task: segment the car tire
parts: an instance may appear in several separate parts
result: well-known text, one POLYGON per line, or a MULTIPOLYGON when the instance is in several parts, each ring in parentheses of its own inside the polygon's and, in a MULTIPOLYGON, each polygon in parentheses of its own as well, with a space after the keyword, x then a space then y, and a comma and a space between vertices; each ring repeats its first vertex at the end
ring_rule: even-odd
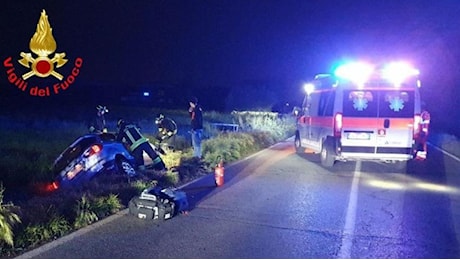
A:
POLYGON ((117 169, 117 173, 128 176, 129 177, 133 177, 137 175, 137 174, 133 166, 124 158, 118 158, 116 162, 117 169))
POLYGON ((321 164, 325 167, 332 167, 335 161, 334 151, 333 147, 334 147, 331 139, 326 139, 323 143, 321 149, 320 157, 321 159, 321 164))

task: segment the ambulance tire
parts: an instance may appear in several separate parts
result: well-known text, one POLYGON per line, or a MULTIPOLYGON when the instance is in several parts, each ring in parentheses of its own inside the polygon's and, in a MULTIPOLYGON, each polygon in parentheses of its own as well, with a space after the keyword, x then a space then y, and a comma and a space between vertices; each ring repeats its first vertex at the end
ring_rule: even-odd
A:
POLYGON ((322 166, 327 167, 331 167, 334 165, 335 159, 334 152, 334 148, 332 139, 326 139, 323 143, 322 145, 320 157, 322 166))
POLYGON ((393 161, 393 166, 398 172, 402 173, 406 171, 408 165, 408 161, 395 161, 394 163, 393 161))
POLYGON ((300 137, 298 131, 295 136, 294 144, 295 144, 296 153, 301 154, 299 153, 303 153, 304 150, 301 145, 300 137))

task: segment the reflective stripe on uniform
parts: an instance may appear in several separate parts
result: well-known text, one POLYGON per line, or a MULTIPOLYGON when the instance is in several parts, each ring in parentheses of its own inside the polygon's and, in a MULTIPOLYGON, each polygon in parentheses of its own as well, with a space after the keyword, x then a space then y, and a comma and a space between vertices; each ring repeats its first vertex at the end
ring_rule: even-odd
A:
POLYGON ((138 147, 140 145, 145 142, 149 142, 148 141, 145 137, 142 137, 142 138, 136 141, 130 146, 130 150, 132 151, 138 147))
POLYGON ((156 164, 161 162, 162 160, 159 156, 157 157, 153 160, 153 164, 156 164))
POLYGON ((148 141, 146 138, 141 135, 137 129, 133 126, 129 127, 126 127, 125 132, 125 133, 129 140, 130 146, 130 150, 132 151, 138 147, 141 144, 148 141), (130 130, 132 130, 136 131, 136 135, 140 138, 136 140, 130 130))

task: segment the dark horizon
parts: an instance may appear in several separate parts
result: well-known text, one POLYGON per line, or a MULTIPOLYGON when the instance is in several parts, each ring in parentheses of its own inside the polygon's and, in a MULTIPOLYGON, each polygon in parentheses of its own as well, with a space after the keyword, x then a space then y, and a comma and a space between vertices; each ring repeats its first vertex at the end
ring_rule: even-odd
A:
MULTIPOLYGON (((233 104, 224 104, 229 97, 240 97, 247 107, 254 105, 270 107, 279 102, 302 102, 302 84, 318 73, 328 73, 339 62, 351 59, 364 59, 378 62, 399 59, 407 60, 420 69, 422 81, 422 98, 432 113, 434 123, 454 129, 460 114, 454 108, 460 102, 459 75, 460 48, 458 48, 460 22, 457 18, 460 8, 456 0, 427 1, 363 1, 316 0, 308 1, 289 0, 285 1, 266 0, 262 1, 187 1, 183 0, 161 1, 81 1, 77 2, 8 0, 1 12, 0 58, 4 61, 11 56, 17 74, 21 75, 28 70, 18 63, 21 52, 29 52, 29 42, 36 29, 41 12, 45 9, 57 46, 56 53, 65 52, 69 62, 58 70, 65 75, 69 74, 76 58, 81 58, 83 62, 79 76, 67 90, 51 98, 31 97, 8 82, 5 65, 0 82, 0 95, 18 107, 30 104, 45 106, 50 103, 63 103, 67 99, 79 103, 117 100, 147 86, 159 86, 157 95, 173 95, 178 108, 186 107, 183 100, 194 94, 210 109, 231 110, 233 104)), ((32 77, 28 85, 52 86, 57 79, 32 77)))

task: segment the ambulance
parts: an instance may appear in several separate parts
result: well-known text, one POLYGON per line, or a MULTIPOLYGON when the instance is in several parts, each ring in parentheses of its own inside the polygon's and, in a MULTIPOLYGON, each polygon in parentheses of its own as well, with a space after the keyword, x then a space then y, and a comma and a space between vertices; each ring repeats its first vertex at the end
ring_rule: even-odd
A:
POLYGON ((421 83, 419 77, 419 71, 406 62, 396 62, 380 65, 375 65, 363 62, 354 62, 338 66, 332 74, 317 74, 312 81, 304 85, 305 95, 300 113, 297 118, 295 138, 295 147, 298 152, 303 152, 307 149, 320 155, 322 165, 326 167, 332 167, 336 161, 350 161, 365 160, 392 163, 399 168, 405 167, 407 161, 417 158, 426 158, 426 138, 428 133, 429 113, 422 111, 420 93, 421 83))

